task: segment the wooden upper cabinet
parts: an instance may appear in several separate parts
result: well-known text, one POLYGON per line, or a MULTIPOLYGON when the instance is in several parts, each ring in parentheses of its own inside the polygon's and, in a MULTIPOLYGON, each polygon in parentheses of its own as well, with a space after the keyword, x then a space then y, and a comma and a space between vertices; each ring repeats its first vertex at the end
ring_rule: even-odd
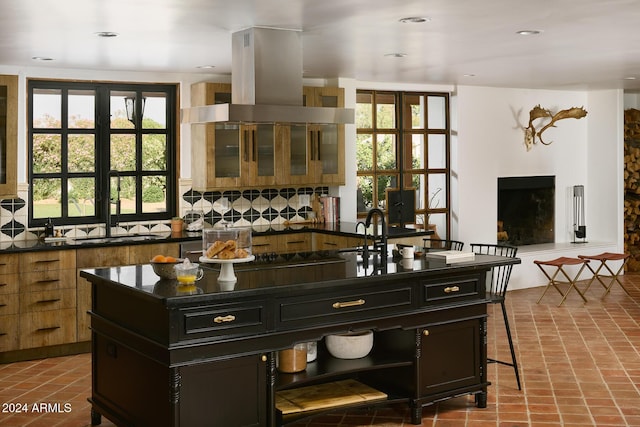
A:
MULTIPOLYGON (((274 124, 209 123, 205 124, 193 124, 191 129, 192 137, 192 185, 195 190, 204 191, 233 187, 273 186, 282 175, 281 161, 282 155, 281 146, 276 139, 276 128, 274 124)), ((214 83, 195 83, 191 90, 192 106, 212 105, 219 103, 229 103, 231 99, 231 85, 214 83)))
MULTIPOLYGON (((341 185, 345 183, 344 160, 344 124, 315 124, 308 126, 309 151, 310 159, 310 174, 312 183, 328 185, 341 185)), ((303 91, 306 107, 321 107, 344 108, 344 89, 336 87, 305 87, 303 91)))
MULTIPOLYGON (((233 187, 262 187, 287 185, 332 184, 344 184, 344 125, 271 124, 207 123, 191 125, 192 187, 199 191, 209 191, 233 187)), ((201 82, 191 85, 191 106, 211 105, 231 102, 231 84, 201 82)), ((303 91, 306 106, 344 107, 344 89, 331 87, 325 88, 305 87, 303 91)))
MULTIPOLYGON (((199 191, 206 191, 228 187, 236 187, 240 185, 241 173, 240 156, 240 125, 231 123, 211 123, 201 124, 191 124, 191 151, 192 173, 192 187, 199 191)), ((231 85, 227 84, 202 82, 191 85, 191 106, 198 106, 210 105, 231 102, 231 85)))
POLYGON ((18 100, 18 76, 8 75, 0 75, 0 198, 17 198, 17 122, 18 100))

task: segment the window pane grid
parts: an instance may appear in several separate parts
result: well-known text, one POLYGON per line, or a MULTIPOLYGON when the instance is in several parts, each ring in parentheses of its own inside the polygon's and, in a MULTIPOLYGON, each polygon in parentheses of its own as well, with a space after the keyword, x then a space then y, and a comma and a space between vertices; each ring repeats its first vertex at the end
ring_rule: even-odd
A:
POLYGON ((356 145, 358 176, 358 214, 363 217, 371 207, 385 207, 384 192, 387 188, 414 188, 416 192, 416 224, 425 224, 436 219, 439 236, 449 235, 450 219, 449 198, 449 133, 448 94, 420 92, 382 92, 371 90, 358 90, 356 96, 356 115, 357 137, 356 145))
POLYGON ((29 172, 32 190, 29 195, 29 226, 41 226, 48 217, 52 217, 58 225, 104 222, 104 214, 109 197, 96 190, 108 188, 107 172, 115 166, 130 174, 125 177, 130 188, 127 217, 120 220, 153 219, 168 219, 175 214, 175 200, 166 198, 166 194, 174 194, 176 181, 175 106, 175 86, 74 82, 33 81, 28 81, 29 97, 29 172), (127 116, 126 95, 136 99, 132 119, 127 116), (147 115, 141 101, 142 97, 149 101, 147 115), (101 127, 98 117, 111 117, 101 127), (122 103, 114 106, 111 98, 116 98, 122 103), (150 200, 154 207, 148 207, 143 200, 150 200))

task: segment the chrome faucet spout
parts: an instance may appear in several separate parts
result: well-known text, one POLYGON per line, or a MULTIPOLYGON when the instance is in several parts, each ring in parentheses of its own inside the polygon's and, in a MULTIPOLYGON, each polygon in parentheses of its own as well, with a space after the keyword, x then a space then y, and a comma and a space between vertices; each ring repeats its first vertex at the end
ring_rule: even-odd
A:
POLYGON ((121 177, 119 171, 115 170, 110 170, 108 173, 109 184, 108 189, 108 204, 106 214, 106 226, 105 237, 111 237, 112 233, 111 229, 112 225, 116 227, 118 226, 120 220, 121 210, 121 177), (111 178, 116 177, 116 194, 115 198, 111 198, 111 178), (116 218, 114 224, 112 224, 112 220, 111 207, 112 204, 115 204, 116 210, 115 214, 116 218))

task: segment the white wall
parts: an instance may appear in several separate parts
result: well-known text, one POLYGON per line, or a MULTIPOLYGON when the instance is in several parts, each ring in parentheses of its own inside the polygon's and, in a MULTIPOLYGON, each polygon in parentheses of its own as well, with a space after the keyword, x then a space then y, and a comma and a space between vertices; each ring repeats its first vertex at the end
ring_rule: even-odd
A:
POLYGON ((622 97, 620 91, 585 92, 469 87, 459 87, 457 91, 458 121, 458 180, 459 226, 457 238, 466 242, 496 242, 497 192, 497 178, 505 176, 556 175, 556 217, 555 232, 556 244, 537 247, 524 247, 518 252, 523 264, 514 269, 510 287, 515 289, 546 284, 545 278, 533 263, 534 259, 548 260, 563 256, 571 256, 623 250, 622 214, 623 210, 622 159, 623 142, 620 137, 622 125, 622 97), (537 104, 553 111, 582 105, 588 112, 587 118, 562 120, 543 134, 549 145, 536 144, 529 152, 524 145, 523 128, 528 125, 529 111, 537 104), (590 243, 579 246, 569 243, 573 240, 572 203, 570 192, 573 185, 585 185, 587 235, 590 243))

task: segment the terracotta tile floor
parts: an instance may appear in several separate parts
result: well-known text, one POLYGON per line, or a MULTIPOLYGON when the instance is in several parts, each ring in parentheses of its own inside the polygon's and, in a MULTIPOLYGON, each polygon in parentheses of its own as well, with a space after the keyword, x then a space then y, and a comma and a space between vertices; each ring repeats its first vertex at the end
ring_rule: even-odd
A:
MULTIPOLYGON (((551 289, 539 305, 535 303, 544 288, 513 291, 508 294, 507 300, 524 390, 518 392, 512 368, 496 364, 489 365, 489 403, 486 409, 474 408, 472 397, 463 396, 423 409, 422 426, 594 426, 640 426, 640 274, 627 274, 623 280, 632 296, 628 296, 616 285, 609 296, 600 301, 603 290, 596 282, 587 294, 590 303, 583 305, 577 294, 573 293, 562 307, 557 307, 560 296, 551 289)), ((0 365, 0 426, 23 427, 55 426, 82 427, 90 425, 90 409, 86 400, 90 393, 90 358, 88 354, 0 365), (60 413, 51 413, 57 408, 51 404, 47 412, 36 412, 33 405, 38 403, 60 404, 60 413), (9 403, 27 404, 27 413, 7 413, 9 403)), ((310 427, 331 426, 410 426, 408 409, 402 405, 368 410, 364 409, 319 416, 300 424, 310 427)), ((500 308, 490 305, 488 354, 508 361, 509 353, 500 308)), ((105 419, 102 426, 114 427, 105 419)))

